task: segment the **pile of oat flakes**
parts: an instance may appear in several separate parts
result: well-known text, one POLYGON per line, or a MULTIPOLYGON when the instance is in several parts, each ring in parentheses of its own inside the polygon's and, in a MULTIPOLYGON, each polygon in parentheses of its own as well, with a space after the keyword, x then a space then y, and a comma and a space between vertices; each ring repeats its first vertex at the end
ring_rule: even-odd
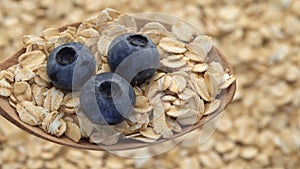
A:
MULTIPOLYGON (((200 144, 194 139, 199 137, 200 131, 193 132, 185 142, 164 155, 142 159, 123 159, 107 153, 86 151, 59 146, 36 138, 21 131, 2 119, 0 125, 0 162, 1 168, 128 168, 156 168, 160 167, 169 168, 289 168, 293 169, 299 167, 299 148, 300 112, 299 70, 300 62, 299 50, 300 36, 299 30, 300 25, 299 0, 267 0, 260 2, 249 0, 220 2, 216 0, 206 1, 163 1, 158 0, 142 1, 112 1, 101 4, 86 3, 80 0, 72 1, 23 1, 1 0, 0 5, 0 42, 1 58, 9 56, 21 47, 20 37, 25 34, 37 34, 47 27, 54 27, 92 16, 105 7, 115 8, 125 12, 162 11, 186 19, 214 38, 216 44, 232 62, 238 78, 238 89, 236 98, 223 115, 217 130, 211 138, 204 144, 200 144), (63 4, 74 9, 71 16, 64 10, 55 10, 63 4), (32 29, 32 23, 41 23, 36 25, 32 29), (61 5, 55 6, 58 2, 61 5)), ((144 150, 135 152, 138 154, 151 154, 151 152, 144 150)))
POLYGON ((218 109, 223 103, 219 96, 222 90, 227 88, 235 81, 235 77, 229 74, 229 69, 223 68, 222 62, 216 53, 209 55, 210 51, 214 50, 211 37, 199 34, 183 21, 177 21, 173 24, 169 23, 171 27, 170 31, 160 23, 154 20, 140 26, 137 19, 129 14, 123 14, 111 8, 107 8, 99 12, 98 16, 89 18, 76 26, 68 26, 62 31, 56 28, 49 28, 43 31, 41 37, 32 35, 24 35, 23 40, 25 51, 18 58, 18 63, 0 72, 0 95, 8 98, 10 105, 14 107, 22 121, 32 126, 40 127, 47 133, 59 137, 64 134, 69 138, 76 142, 85 137, 89 138, 90 142, 109 145, 116 144, 122 133, 125 137, 146 142, 154 142, 161 138, 169 138, 176 132, 182 132, 182 125, 192 125, 197 123, 203 115, 208 115, 218 109), (93 54, 97 63, 97 74, 111 71, 107 62, 107 52, 109 45, 117 36, 129 32, 143 34, 150 38, 157 46, 160 55, 161 65, 150 81, 134 88, 137 102, 129 119, 115 126, 108 126, 94 125, 85 117, 81 117, 80 109, 79 96, 78 92, 69 93, 61 91, 53 86, 46 72, 47 57, 54 48, 70 42, 79 42, 87 46, 93 54), (214 57, 216 61, 209 61, 214 57))

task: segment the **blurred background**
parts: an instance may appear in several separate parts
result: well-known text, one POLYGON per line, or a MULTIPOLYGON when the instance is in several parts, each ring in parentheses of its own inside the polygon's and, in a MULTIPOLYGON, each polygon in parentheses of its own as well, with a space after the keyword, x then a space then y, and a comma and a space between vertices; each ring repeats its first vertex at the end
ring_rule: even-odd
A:
MULTIPOLYGON (((117 9, 123 13, 128 12, 133 13, 151 11, 168 13, 186 20, 205 33, 213 37, 215 45, 230 59, 238 79, 238 89, 234 101, 226 110, 221 118, 216 131, 206 143, 199 143, 200 130, 191 133, 184 142, 165 154, 149 158, 138 159, 122 158, 109 153, 75 149, 50 143, 27 134, 0 117, 0 169, 26 168, 33 169, 60 168, 73 169, 97 168, 110 169, 159 168, 182 169, 255 169, 265 168, 274 169, 296 169, 300 167, 300 46, 300 0, 294 0, 197 0, 97 0, 0 0, 0 61, 10 56, 22 46, 21 40, 23 35, 28 34, 40 35, 42 30, 49 27, 56 27, 95 16, 106 7, 117 9)), ((136 153, 147 154, 147 150, 140 151, 136 153)))

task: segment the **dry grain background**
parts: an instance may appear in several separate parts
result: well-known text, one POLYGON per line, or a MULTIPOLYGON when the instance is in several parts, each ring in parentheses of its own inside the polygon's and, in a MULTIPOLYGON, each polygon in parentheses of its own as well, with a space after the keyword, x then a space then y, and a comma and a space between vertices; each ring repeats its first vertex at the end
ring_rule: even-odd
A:
MULTIPOLYGON (((123 12, 144 12, 148 11, 165 12, 187 20, 207 34, 213 36, 215 45, 219 48, 230 58, 238 79, 238 90, 234 101, 225 112, 216 132, 205 144, 199 144, 195 139, 200 136, 200 131, 193 132, 185 142, 164 154, 150 158, 140 159, 121 158, 108 153, 79 150, 61 146, 47 142, 25 133, 2 118, 0 118, 0 168, 5 169, 24 168, 64 168, 68 169, 75 168, 83 169, 88 168, 120 169, 147 168, 159 168, 182 169, 201 168, 218 169, 222 168, 235 169, 283 168, 296 169, 300 168, 300 48, 300 0, 180 0, 108 0, 42 0, 0 0, 0 60, 4 59, 11 55, 21 47, 21 37, 25 34, 32 34, 39 35, 44 28, 51 27, 56 27, 93 16, 106 7, 114 8, 123 12)), ((142 154, 147 152, 137 152, 142 154)))

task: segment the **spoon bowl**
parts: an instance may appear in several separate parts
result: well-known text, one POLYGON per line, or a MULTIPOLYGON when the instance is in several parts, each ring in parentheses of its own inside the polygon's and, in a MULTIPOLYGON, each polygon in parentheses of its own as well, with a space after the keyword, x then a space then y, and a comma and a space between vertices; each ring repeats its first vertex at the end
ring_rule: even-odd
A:
MULTIPOLYGON (((164 142, 177 138, 203 126, 206 123, 214 118, 223 111, 226 107, 232 100, 234 96, 236 89, 236 84, 234 81, 228 88, 221 91, 220 99, 221 101, 221 106, 216 110, 212 113, 205 115, 195 124, 191 126, 183 126, 181 133, 176 133, 171 137, 167 139, 162 138, 153 143, 149 143, 132 140, 126 141, 128 139, 120 139, 117 144, 108 146, 104 145, 99 146, 99 145, 91 143, 86 139, 82 139, 77 143, 71 140, 64 136, 60 137, 56 137, 46 133, 40 128, 31 126, 21 121, 16 111, 9 103, 8 99, 4 97, 0 97, 0 114, 9 121, 27 132, 36 136, 58 144, 59 144, 76 148, 101 151, 105 150, 112 151, 117 151, 135 149, 145 147, 164 142)), ((233 74, 232 68, 228 60, 217 48, 213 47, 209 54, 210 60, 220 62, 224 68, 229 69, 229 73, 233 74)), ((25 53, 25 49, 21 49, 6 60, 0 64, 0 70, 8 69, 9 67, 18 63, 18 58, 21 54, 25 53)), ((155 18, 148 19, 147 15, 144 17, 136 17, 136 21, 138 29, 142 27, 147 23, 151 21, 157 21, 164 25, 169 31, 171 28, 170 22, 167 23, 155 18)), ((65 30, 69 26, 79 27, 80 22, 61 27, 59 30, 61 32, 65 30)))

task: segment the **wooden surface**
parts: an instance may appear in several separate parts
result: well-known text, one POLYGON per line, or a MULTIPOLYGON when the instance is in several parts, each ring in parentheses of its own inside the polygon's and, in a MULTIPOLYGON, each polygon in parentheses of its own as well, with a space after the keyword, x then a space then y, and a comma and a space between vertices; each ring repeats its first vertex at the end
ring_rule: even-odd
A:
MULTIPOLYGON (((41 129, 37 127, 33 127, 21 121, 15 109, 9 105, 8 98, 0 97, 0 114, 5 118, 23 130, 27 131, 27 132, 36 136, 59 144, 77 148, 85 149, 102 151, 103 150, 115 151, 122 150, 128 150, 133 149, 150 146, 154 144, 157 144, 168 141, 181 136, 190 132, 202 126, 222 112, 226 107, 232 100, 234 96, 236 89, 236 83, 234 82, 230 87, 222 91, 222 93, 220 97, 221 101, 221 106, 214 112, 206 116, 203 116, 198 123, 192 126, 184 126, 182 132, 178 133, 174 133, 173 137, 166 139, 160 139, 154 143, 146 143, 133 140, 129 139, 122 139, 116 144, 111 146, 99 145, 94 144, 90 143, 86 139, 82 139, 79 143, 76 143, 64 136, 57 138, 59 137, 52 136, 46 133, 41 129)), ((217 49, 213 47, 209 54, 210 59, 216 61, 221 62, 224 68, 230 68, 230 74, 233 74, 232 69, 226 57, 217 49)), ((17 60, 20 55, 25 52, 25 49, 20 49, 19 51, 0 64, 0 69, 4 70, 13 65, 17 64, 17 60)), ((151 20, 144 20, 137 19, 137 25, 140 29, 146 23, 151 20)), ((68 26, 73 26, 77 27, 81 23, 75 23, 68 26)), ((60 32, 64 30, 68 27, 66 26, 59 28, 60 32)), ((163 23, 168 29, 170 29, 170 25, 163 23)))

